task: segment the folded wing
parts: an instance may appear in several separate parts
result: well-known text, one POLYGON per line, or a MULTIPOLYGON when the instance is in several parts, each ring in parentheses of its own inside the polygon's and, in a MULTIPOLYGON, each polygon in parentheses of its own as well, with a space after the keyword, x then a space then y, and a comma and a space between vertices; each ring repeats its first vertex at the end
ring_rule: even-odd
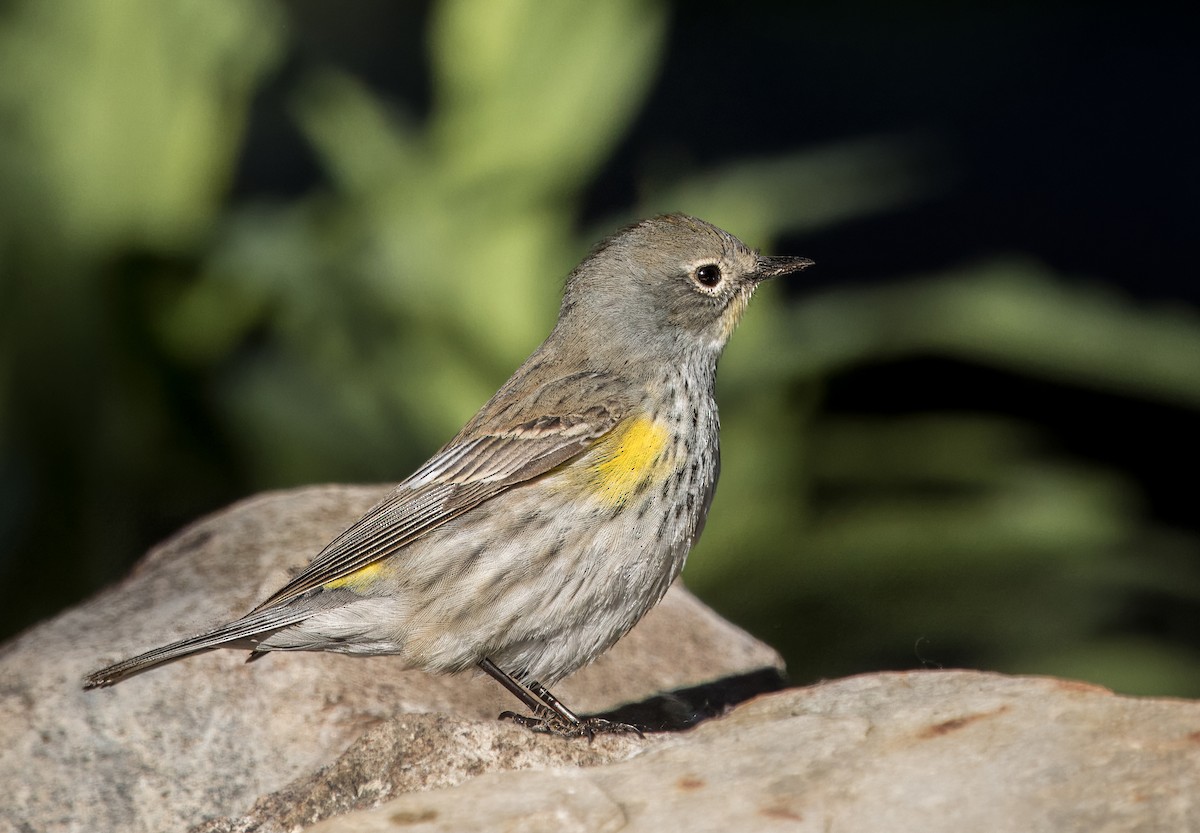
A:
POLYGON ((620 422, 621 409, 610 402, 573 414, 542 417, 493 432, 485 433, 443 449, 334 540, 298 575, 254 610, 276 606, 313 589, 345 577, 395 553, 424 534, 506 490, 548 472, 583 452, 620 422))

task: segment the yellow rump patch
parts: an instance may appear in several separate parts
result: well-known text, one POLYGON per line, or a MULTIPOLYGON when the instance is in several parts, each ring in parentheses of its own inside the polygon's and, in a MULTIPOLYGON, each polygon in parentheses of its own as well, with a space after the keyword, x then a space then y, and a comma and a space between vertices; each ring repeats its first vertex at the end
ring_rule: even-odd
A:
POLYGON ((323 589, 330 590, 346 588, 356 592, 362 592, 371 586, 377 579, 384 566, 383 562, 379 561, 367 565, 345 576, 322 585, 323 589))
POLYGON ((602 502, 614 507, 622 506, 646 481, 662 472, 668 463, 664 454, 669 438, 668 430, 661 424, 648 417, 639 417, 631 420, 598 442, 589 468, 591 484, 602 502))

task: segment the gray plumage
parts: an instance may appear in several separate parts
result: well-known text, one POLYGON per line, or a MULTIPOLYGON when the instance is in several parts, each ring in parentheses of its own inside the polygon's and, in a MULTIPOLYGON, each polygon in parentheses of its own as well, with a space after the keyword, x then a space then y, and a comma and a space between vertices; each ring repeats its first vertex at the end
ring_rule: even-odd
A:
POLYGON ((305 569, 242 619, 100 670, 87 678, 85 688, 107 686, 165 662, 218 647, 249 647, 256 656, 272 650, 318 650, 365 654, 395 654, 405 666, 437 672, 460 672, 488 660, 518 680, 551 684, 598 656, 627 632, 666 592, 703 527, 719 471, 718 420, 713 390, 717 360, 758 282, 809 266, 804 258, 763 258, 721 229, 684 215, 668 215, 629 226, 596 247, 568 278, 557 324, 546 340, 452 440, 352 526, 328 544, 305 569))

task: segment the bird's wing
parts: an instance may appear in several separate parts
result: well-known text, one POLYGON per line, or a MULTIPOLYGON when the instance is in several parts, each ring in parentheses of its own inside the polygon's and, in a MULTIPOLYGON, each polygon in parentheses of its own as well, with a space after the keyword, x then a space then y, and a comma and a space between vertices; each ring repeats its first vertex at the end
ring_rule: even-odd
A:
POLYGON ((327 545, 307 567, 276 593, 255 608, 255 612, 286 602, 306 592, 342 578, 391 555, 433 529, 506 490, 545 473, 585 451, 620 421, 623 408, 613 401, 559 416, 544 416, 497 430, 485 431, 445 447, 355 523, 327 545))

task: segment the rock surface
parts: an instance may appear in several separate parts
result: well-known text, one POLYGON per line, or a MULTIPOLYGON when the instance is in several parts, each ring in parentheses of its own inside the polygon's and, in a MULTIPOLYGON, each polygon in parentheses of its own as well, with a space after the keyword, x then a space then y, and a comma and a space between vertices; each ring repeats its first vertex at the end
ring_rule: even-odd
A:
POLYGON ((516 702, 483 675, 445 678, 398 670, 395 660, 311 654, 274 655, 247 667, 240 652, 219 651, 168 666, 104 691, 82 692, 81 677, 101 664, 210 626, 252 607, 380 495, 379 488, 324 487, 260 496, 202 520, 151 552, 126 581, 0 648, 0 831, 191 831, 195 833, 521 830, 537 831, 838 831, 1038 833, 1200 831, 1200 702, 1120 697, 1087 684, 969 672, 914 672, 870 675, 765 695, 727 711, 727 706, 780 685, 778 656, 716 616, 678 587, 613 651, 557 688, 564 700, 584 713, 615 708, 619 719, 681 727, 724 714, 685 731, 576 740, 546 737, 494 718, 516 702))
MULTIPOLYGON (((356 658, 319 654, 278 654, 246 666, 242 651, 217 651, 163 667, 106 690, 83 692, 80 686, 87 671, 238 616, 266 596, 381 496, 383 488, 331 486, 268 494, 244 501, 192 525, 147 555, 124 582, 8 642, 0 651, 0 780, 7 792, 0 804, 0 831, 181 831, 217 818, 245 816, 260 797, 268 797, 334 763, 326 773, 344 779, 325 788, 345 807, 371 805, 370 758, 361 758, 362 773, 338 757, 372 726, 378 732, 353 747, 360 756, 391 743, 412 777, 392 780, 381 798, 412 789, 456 783, 488 769, 592 763, 628 757, 642 747, 626 737, 568 744, 495 721, 497 713, 520 704, 483 674, 444 678, 400 670, 393 658, 356 658), (341 800, 351 788, 362 794, 359 801, 341 800), (398 716, 434 712, 420 719, 398 716)), ((678 587, 615 649, 556 688, 556 693, 575 710, 589 713, 724 677, 736 678, 692 703, 686 693, 659 701, 667 717, 691 709, 717 711, 739 686, 762 690, 778 687, 780 660, 773 651, 727 623, 678 587), (738 677, 767 667, 775 672, 738 677)))
MULTIPOLYGON (((547 831, 621 831, 625 833, 775 831, 927 833, 1096 833, 1200 831, 1200 703, 1119 697, 1095 686, 1043 678, 1013 678, 979 672, 921 672, 870 675, 767 695, 683 734, 650 736, 635 758, 583 769, 570 760, 578 745, 562 744, 565 765, 542 770, 485 774, 454 787, 404 795, 372 809, 330 818, 308 829, 312 833, 421 833, 494 830, 547 831)), ((493 726, 474 739, 482 744, 500 735, 493 726)), ((376 777, 386 777, 386 763, 377 760, 376 777)))

